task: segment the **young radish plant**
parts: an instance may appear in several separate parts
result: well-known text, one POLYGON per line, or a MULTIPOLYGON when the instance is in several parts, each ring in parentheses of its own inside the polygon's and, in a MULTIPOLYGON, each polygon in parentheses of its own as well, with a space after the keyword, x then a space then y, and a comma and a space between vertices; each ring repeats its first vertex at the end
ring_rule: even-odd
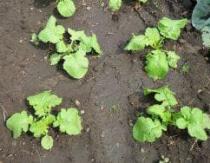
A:
POLYGON ((205 130, 210 128, 210 119, 208 114, 204 113, 201 109, 197 108, 193 108, 186 106, 181 108, 179 112, 175 111, 174 107, 178 104, 177 99, 176 101, 175 94, 166 86, 155 89, 145 89, 144 92, 145 95, 154 94, 154 98, 157 102, 157 103, 148 107, 146 111, 148 115, 138 117, 138 118, 133 128, 133 135, 134 139, 140 142, 153 142, 160 138, 165 131, 167 131, 168 126, 175 126, 180 129, 187 129, 190 136, 198 140, 203 141, 207 140, 208 136, 205 130))
POLYGON ((60 63, 63 63, 63 69, 72 77, 76 79, 80 79, 84 77, 88 71, 89 63, 89 61, 86 54, 93 53, 99 56, 103 53, 102 52, 96 36, 95 34, 92 34, 92 36, 88 36, 83 32, 85 31, 76 31, 72 29, 68 28, 67 33, 64 27, 60 25, 56 25, 56 20, 54 16, 51 16, 48 21, 47 24, 44 29, 40 31, 37 35, 35 34, 32 35, 32 40, 35 44, 36 46, 40 42, 51 44, 53 44, 55 48, 53 52, 50 54, 49 59, 51 65, 56 65, 60 63), (69 37, 64 37, 65 34, 68 34, 69 37))
POLYGON ((144 34, 137 35, 133 35, 131 39, 127 45, 126 44, 125 50, 135 52, 144 50, 147 46, 155 50, 150 51, 146 56, 146 63, 145 70, 148 76, 154 80, 163 79, 165 78, 171 68, 177 68, 177 62, 178 62, 180 58, 181 57, 175 53, 177 52, 165 50, 163 48, 163 44, 166 39, 176 40, 180 37, 181 31, 181 29, 185 27, 187 23, 187 19, 175 20, 170 19, 166 17, 163 17, 159 22, 157 27, 151 28, 147 28, 144 34))
POLYGON ((79 114, 79 112, 77 108, 73 108, 61 109, 61 111, 56 115, 52 114, 52 109, 57 106, 61 104, 62 100, 62 98, 60 98, 54 94, 50 91, 45 91, 38 94, 31 96, 28 97, 27 100, 29 104, 33 109, 34 110, 34 114, 29 114, 25 111, 18 113, 13 114, 7 121, 6 124, 7 128, 12 132, 13 136, 13 138, 17 139, 19 137, 24 133, 30 133, 36 138, 41 138, 41 145, 44 149, 49 150, 53 147, 53 140, 52 136, 49 135, 49 127, 58 128, 60 132, 65 133, 69 135, 77 135, 81 134, 82 126, 82 120, 79 114))

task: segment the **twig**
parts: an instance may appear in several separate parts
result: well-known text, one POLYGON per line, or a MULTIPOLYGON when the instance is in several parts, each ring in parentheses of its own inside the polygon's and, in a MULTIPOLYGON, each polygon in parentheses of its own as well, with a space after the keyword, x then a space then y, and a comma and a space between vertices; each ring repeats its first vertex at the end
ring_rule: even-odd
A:
POLYGON ((5 108, 2 103, 0 103, 0 107, 2 110, 2 111, 4 122, 6 121, 7 113, 6 109, 5 108))
POLYGON ((192 151, 194 147, 197 142, 197 140, 195 140, 190 149, 190 151, 192 151))

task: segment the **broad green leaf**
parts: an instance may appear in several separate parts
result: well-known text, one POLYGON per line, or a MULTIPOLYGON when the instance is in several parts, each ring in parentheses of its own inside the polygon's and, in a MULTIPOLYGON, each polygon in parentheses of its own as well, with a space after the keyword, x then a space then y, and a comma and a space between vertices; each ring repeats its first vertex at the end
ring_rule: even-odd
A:
POLYGON ((196 139, 204 141, 207 140, 208 137, 206 132, 205 129, 210 129, 210 119, 208 115, 202 112, 202 110, 198 108, 192 108, 185 106, 186 107, 182 107, 180 112, 175 116, 175 123, 178 128, 183 129, 187 128, 189 135, 196 138, 196 139))
POLYGON ((38 94, 31 96, 30 95, 27 99, 30 105, 34 108, 35 112, 35 116, 36 114, 39 118, 40 117, 44 116, 50 113, 53 106, 54 107, 60 105, 62 101, 62 98, 60 98, 55 95, 50 92, 52 91, 46 91, 42 92, 38 94))
POLYGON ((74 4, 73 0, 59 0, 57 7, 59 13, 64 17, 68 17, 73 16, 76 10, 75 4, 74 4))
POLYGON ((173 68, 177 68, 177 64, 180 59, 180 56, 178 55, 173 51, 166 51, 167 55, 167 58, 169 66, 173 68))
POLYGON ((65 56, 64 59, 65 60, 63 66, 64 70, 71 76, 74 78, 79 79, 85 76, 85 75, 88 71, 88 67, 89 63, 88 59, 85 56, 85 52, 81 50, 80 50, 75 53, 65 56))
POLYGON ((63 39, 63 35, 65 32, 65 31, 64 27, 60 25, 56 25, 56 18, 53 16, 51 16, 48 21, 46 26, 45 27, 38 35, 38 39, 45 43, 49 43, 48 42, 56 44, 54 43, 56 43, 63 39))
POLYGON ((181 31, 181 29, 185 27, 187 25, 188 21, 187 19, 173 20, 166 17, 164 17, 159 21, 158 26, 158 28, 161 34, 162 35, 166 38, 174 40, 176 40, 180 37, 181 31))
POLYGON ((122 0, 109 0, 109 7, 113 12, 114 10, 114 12, 119 10, 121 8, 122 4, 122 0))
POLYGON ((138 36, 133 35, 133 36, 127 45, 126 44, 125 50, 132 51, 139 51, 144 50, 144 49, 148 42, 146 37, 143 35, 136 35, 138 36))
POLYGON ((158 50, 154 50, 152 51, 148 54, 147 54, 146 58, 146 62, 145 71, 146 71, 148 76, 152 78, 153 80, 164 79, 168 73, 169 69, 169 67, 167 59, 165 52, 158 50))
POLYGON ((155 117, 160 117, 163 122, 168 123, 171 121, 171 112, 168 111, 165 107, 166 106, 156 104, 156 105, 149 106, 147 109, 147 113, 155 117))
POLYGON ((168 87, 169 86, 165 86, 155 89, 147 89, 149 88, 144 89, 144 94, 147 95, 152 94, 150 93, 155 93, 154 99, 155 98, 158 102, 162 102, 162 105, 165 106, 175 106, 177 103, 178 105, 178 103, 174 95, 175 95, 175 93, 171 91, 168 87))
POLYGON ((51 124, 55 121, 55 116, 50 114, 47 115, 47 116, 33 122, 30 127, 30 132, 33 133, 34 137, 39 137, 44 136, 48 134, 48 129, 51 124))
POLYGON ((82 127, 82 122, 81 118, 79 114, 79 111, 75 108, 71 108, 67 109, 61 109, 61 110, 58 114, 56 120, 53 125, 55 127, 59 127, 60 132, 65 133, 67 133, 69 135, 77 135, 81 133, 82 127))
POLYGON ((159 120, 157 120, 157 119, 153 121, 152 119, 143 117, 139 117, 135 124, 133 128, 133 135, 134 139, 140 142, 154 142, 154 141, 162 136, 163 128, 159 120))
POLYGON ((41 143, 42 147, 47 150, 50 150, 53 146, 53 138, 51 136, 47 135, 46 134, 43 138, 42 136, 41 143))
POLYGON ((21 136, 21 135, 24 131, 26 134, 27 130, 28 132, 29 126, 33 121, 33 117, 30 115, 28 115, 26 111, 22 111, 21 113, 16 113, 11 116, 6 122, 6 125, 9 130, 13 133, 13 138, 15 138, 15 139, 21 136))
POLYGON ((54 65, 58 64, 61 59, 62 59, 62 55, 57 53, 52 53, 54 54, 51 54, 49 58, 50 64, 50 65, 54 65))
POLYGON ((145 32, 145 36, 147 39, 147 44, 152 47, 154 48, 158 48, 162 46, 162 39, 159 32, 157 28, 147 28, 145 32))
POLYGON ((63 53, 69 50, 68 49, 68 48, 63 40, 61 42, 60 40, 57 44, 56 42, 56 51, 59 53, 63 53))

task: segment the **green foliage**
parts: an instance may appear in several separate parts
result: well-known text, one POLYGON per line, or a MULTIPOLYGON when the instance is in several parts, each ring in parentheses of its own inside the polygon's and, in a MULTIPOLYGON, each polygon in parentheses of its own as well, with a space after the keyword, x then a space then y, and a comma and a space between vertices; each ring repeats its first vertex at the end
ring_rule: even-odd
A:
POLYGON ((202 32, 202 35, 203 45, 209 48, 210 46, 210 16, 209 18, 210 12, 210 1, 208 0, 199 0, 196 5, 193 11, 192 18, 192 25, 198 30, 202 32))
POLYGON ((187 129, 190 136, 194 137, 198 140, 200 140, 204 141, 208 139, 207 133, 206 133, 205 129, 210 129, 210 120, 209 115, 208 115, 204 113, 198 108, 192 108, 185 106, 187 107, 182 107, 180 112, 176 115, 175 122, 176 126, 181 129, 187 129))
POLYGON ((40 118, 42 119, 36 120, 31 124, 30 128, 30 132, 34 134, 32 135, 37 138, 38 138, 47 134, 48 134, 48 129, 51 124, 55 121, 55 116, 50 114, 45 117, 40 118))
POLYGON ((156 139, 161 137, 164 129, 164 127, 162 126, 160 121, 156 119, 157 120, 152 120, 151 118, 139 117, 135 124, 133 128, 133 135, 134 139, 140 142, 154 142, 156 139))
POLYGON ((169 70, 168 62, 166 54, 162 51, 158 50, 153 50, 155 51, 151 51, 148 55, 147 53, 146 59, 146 63, 145 70, 147 72, 148 76, 155 80, 160 79, 164 79, 167 74, 169 70))
POLYGON ((135 124, 133 128, 133 135, 134 139, 140 142, 153 142, 162 136, 162 132, 167 131, 168 126, 172 125, 177 127, 180 129, 187 129, 190 136, 195 138, 198 140, 204 141, 208 138, 207 134, 205 130, 210 128, 210 119, 208 114, 203 113, 203 111, 198 108, 182 107, 179 112, 175 111, 174 107, 178 104, 173 92, 166 86, 155 89, 144 89, 144 94, 147 95, 154 93, 154 98, 159 103, 151 105, 146 109, 147 117, 143 116, 138 117, 138 119, 135 124))
POLYGON ((58 0, 57 9, 60 14, 64 17, 68 17, 73 16, 76 10, 75 4, 74 4, 73 0, 58 0))
POLYGON ((146 61, 145 72, 146 70, 148 76, 152 78, 153 80, 164 79, 168 73, 170 68, 177 68, 177 64, 180 59, 180 56, 175 53, 177 52, 171 51, 163 50, 163 43, 165 39, 170 39, 177 40, 180 35, 181 31, 182 28, 186 25, 187 21, 186 19, 176 20, 172 20, 168 18, 164 17, 164 18, 160 20, 158 24, 158 28, 146 28, 145 33, 144 35, 140 34, 141 35, 133 35, 133 36, 127 45, 126 44, 125 50, 136 52, 137 51, 141 51, 148 47, 155 49, 155 50, 150 51, 146 56, 146 61), (170 21, 172 25, 171 27, 170 25, 170 21))
POLYGON ((168 63, 171 68, 177 68, 177 64, 180 59, 180 56, 178 55, 173 51, 166 51, 167 55, 167 57, 168 63))
POLYGON ((33 117, 29 115, 28 115, 26 111, 22 111, 21 113, 16 113, 14 114, 7 120, 6 125, 9 130, 12 131, 13 135, 13 139, 14 137, 15 139, 21 136, 22 132, 27 132, 29 128, 29 125, 32 124, 33 120, 33 117))
POLYGON ((122 0, 109 0, 109 8, 113 11, 117 11, 121 8, 122 2, 122 0))
POLYGON ((56 25, 56 18, 53 16, 51 16, 48 21, 46 26, 45 27, 38 35, 38 39, 43 42, 46 43, 55 43, 53 44, 57 43, 63 39, 63 35, 65 32, 65 31, 64 27, 60 25, 56 25))
POLYGON ((176 94, 167 87, 169 86, 165 86, 155 89, 151 89, 145 88, 144 91, 144 95, 148 95, 152 93, 156 94, 154 96, 154 97, 158 102, 162 102, 162 105, 165 106, 174 106, 178 104, 178 103, 174 95, 176 94))
POLYGON ((139 51, 144 50, 147 44, 147 40, 145 36, 143 35, 139 35, 137 36, 133 35, 133 36, 127 45, 126 44, 125 50, 132 51, 139 51))
POLYGON ((162 36, 164 36, 164 37, 169 39, 176 40, 180 37, 181 32, 181 28, 182 29, 187 25, 188 21, 187 19, 173 20, 166 17, 164 17, 159 21, 158 26, 158 28, 162 36))
MULTIPOLYGON (((49 60, 51 65, 56 65, 60 63, 60 61, 64 61, 63 64, 63 69, 72 77, 76 79, 80 79, 85 76, 88 71, 89 62, 87 57, 86 55, 91 52, 98 55, 102 54, 102 51, 98 42, 97 38, 95 34, 92 34, 92 36, 87 36, 84 31, 76 31, 72 29, 68 28, 67 32, 70 37, 68 38, 64 37, 65 30, 64 27, 57 25, 56 27, 56 19, 52 16, 51 16, 46 26, 38 35, 38 40, 34 38, 34 42, 36 43, 40 41, 46 43, 50 43, 55 45, 55 51, 49 56, 49 60), (65 40, 69 40, 70 38, 70 43, 65 40), (63 29, 59 31, 59 29, 63 29)), ((32 37, 35 37, 34 33, 32 37)))
POLYGON ((53 124, 54 127, 59 127, 60 132, 65 133, 67 133, 69 135, 76 135, 80 134, 82 129, 82 124, 81 126, 82 121, 78 111, 76 108, 70 108, 66 109, 61 109, 61 110, 57 116, 56 120, 53 124))
POLYGON ((53 139, 52 137, 48 135, 50 126, 52 125, 55 127, 59 127, 61 132, 65 132, 69 135, 76 135, 81 134, 82 126, 82 121, 78 111, 76 108, 62 109, 61 110, 56 116, 51 113, 52 108, 58 105, 62 102, 62 99, 51 93, 51 91, 45 91, 38 94, 31 96, 27 98, 30 104, 33 108, 36 114, 32 115, 28 115, 25 110, 20 113, 16 113, 14 114, 7 120, 6 125, 9 130, 13 133, 13 137, 16 138, 20 137, 23 132, 25 133, 30 132, 36 138, 41 138, 41 144, 44 149, 49 150, 53 147, 53 139))
POLYGON ((65 69, 67 73, 77 79, 81 79, 80 78, 84 77, 88 70, 89 61, 88 60, 85 56, 85 52, 82 50, 80 50, 74 53, 75 54, 65 56, 64 59, 65 60, 63 65, 64 71, 65 69))
POLYGON ((43 138, 42 136, 41 143, 42 147, 47 150, 50 150, 53 146, 53 138, 51 136, 47 135, 46 134, 43 138))
POLYGON ((37 115, 39 117, 45 116, 49 114, 51 111, 52 107, 54 107, 60 105, 62 101, 62 99, 51 93, 53 92, 50 91, 45 91, 36 95, 31 96, 30 95, 27 99, 30 105, 33 106, 33 107, 35 111, 35 115, 37 115))

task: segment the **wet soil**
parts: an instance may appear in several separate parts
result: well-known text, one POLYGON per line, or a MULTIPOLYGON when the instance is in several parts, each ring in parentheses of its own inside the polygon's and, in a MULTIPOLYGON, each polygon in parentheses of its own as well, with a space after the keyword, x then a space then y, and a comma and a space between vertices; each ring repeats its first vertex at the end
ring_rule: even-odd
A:
POLYGON ((122 50, 132 33, 142 33, 147 26, 155 26, 160 17, 167 16, 173 18, 190 17, 193 4, 189 1, 154 0, 143 6, 138 6, 134 3, 125 3, 121 11, 113 16, 107 8, 107 0, 102 7, 100 0, 76 0, 78 10, 72 18, 65 19, 59 18, 58 22, 66 27, 84 30, 88 33, 95 32, 104 52, 102 58, 90 57, 90 68, 87 76, 80 80, 73 80, 55 67, 49 65, 47 61, 48 50, 36 48, 29 43, 31 33, 36 32, 45 24, 49 16, 54 13, 55 1, 29 0, 9 0, 0 2, 0 117, 0 163, 70 163, 88 163, 92 162, 99 163, 148 163, 157 162, 161 155, 168 157, 172 163, 190 163, 194 162, 206 163, 210 162, 210 141, 197 143, 184 132, 177 131, 172 128, 159 140, 153 144, 147 143, 136 143, 131 136, 132 124, 136 117, 137 110, 145 108, 149 102, 142 95, 144 87, 157 87, 167 84, 176 93, 180 106, 187 105, 199 107, 208 112, 210 111, 210 67, 207 54, 203 49, 199 33, 194 30, 190 24, 185 29, 180 40, 176 42, 170 40, 165 44, 165 49, 176 50, 182 58, 179 64, 179 69, 171 71, 165 80, 154 82, 147 77, 143 69, 144 65, 144 52, 133 55, 127 53, 122 50), (10 133, 5 126, 5 119, 10 115, 26 107, 24 99, 28 96, 40 91, 50 89, 64 99, 63 107, 74 106, 76 100, 80 101, 80 109, 85 111, 83 118, 84 131, 81 136, 70 137, 51 131, 50 132, 56 140, 53 148, 50 152, 42 149, 40 145, 40 141, 26 135, 16 140, 12 139, 10 133), (189 65, 189 73, 183 73, 181 67, 185 64, 189 65))

